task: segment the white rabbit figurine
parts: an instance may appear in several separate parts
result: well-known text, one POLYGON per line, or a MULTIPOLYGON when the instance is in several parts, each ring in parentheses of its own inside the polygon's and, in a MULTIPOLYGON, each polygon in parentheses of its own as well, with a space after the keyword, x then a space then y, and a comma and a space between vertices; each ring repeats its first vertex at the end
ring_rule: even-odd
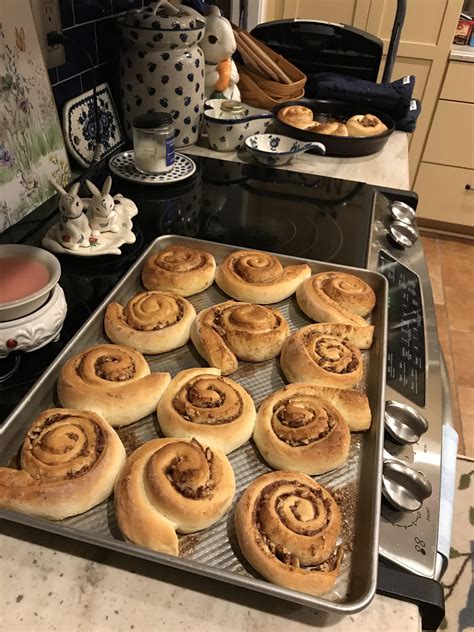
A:
POLYGON ((121 208, 117 208, 117 211, 122 210, 130 218, 131 218, 138 214, 138 208, 134 202, 130 199, 125 197, 120 193, 113 196, 114 201, 116 205, 121 208))
POLYGON ((75 251, 82 247, 90 247, 91 230, 86 216, 83 212, 84 205, 78 194, 80 183, 76 182, 71 188, 69 193, 52 179, 49 180, 59 194, 59 202, 60 220, 57 226, 56 239, 64 248, 75 251))
POLYGON ((105 181, 101 191, 90 181, 86 179, 86 184, 93 196, 87 206, 87 215, 92 233, 94 237, 103 232, 119 232, 120 228, 120 224, 114 200, 110 193, 112 183, 112 179, 109 175, 105 181))
POLYGON ((223 97, 227 99, 240 101, 240 92, 237 86, 239 76, 237 68, 232 56, 236 49, 236 43, 232 27, 229 21, 222 16, 217 6, 211 6, 208 14, 205 18, 206 27, 204 36, 199 44, 203 51, 205 59, 205 92, 206 98, 223 97), (220 73, 229 73, 228 81, 220 73))

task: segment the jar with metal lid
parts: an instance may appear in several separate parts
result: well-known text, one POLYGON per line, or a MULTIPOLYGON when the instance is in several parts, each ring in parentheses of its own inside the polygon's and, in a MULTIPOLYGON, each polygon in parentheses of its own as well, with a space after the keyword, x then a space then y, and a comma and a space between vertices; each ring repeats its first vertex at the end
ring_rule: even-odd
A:
POLYGON ((173 119, 171 114, 163 112, 152 112, 135 117, 133 121, 133 138, 135 165, 138 171, 150 174, 161 174, 166 173, 173 169, 175 155, 174 146, 174 130, 173 119))
POLYGON ((222 118, 239 118, 243 115, 244 111, 244 105, 242 102, 234 100, 223 100, 220 107, 222 118))

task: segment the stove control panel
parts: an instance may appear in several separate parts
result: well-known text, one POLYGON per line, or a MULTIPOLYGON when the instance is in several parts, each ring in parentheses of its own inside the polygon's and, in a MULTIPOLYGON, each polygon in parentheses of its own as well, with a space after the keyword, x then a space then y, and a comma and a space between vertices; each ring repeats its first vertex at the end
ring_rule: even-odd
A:
POLYGON ((414 573, 428 577, 435 577, 438 551, 438 532, 440 493, 442 432, 442 389, 436 321, 430 283, 412 208, 403 202, 391 201, 379 194, 376 198, 369 267, 382 273, 389 283, 388 335, 384 454, 382 489, 383 493, 380 532, 380 554, 394 563, 414 573), (393 227, 409 238, 410 243, 398 243, 393 233, 393 227))

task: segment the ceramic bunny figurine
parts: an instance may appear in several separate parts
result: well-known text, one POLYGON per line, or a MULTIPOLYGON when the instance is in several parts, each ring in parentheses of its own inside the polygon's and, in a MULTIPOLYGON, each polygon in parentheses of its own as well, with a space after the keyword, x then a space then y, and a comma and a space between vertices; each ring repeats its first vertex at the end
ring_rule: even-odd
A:
MULTIPOLYGON (((138 214, 138 208, 136 204, 130 199, 125 197, 120 193, 113 196, 114 201, 116 206, 119 205, 121 210, 123 210, 126 215, 131 218, 138 214)), ((117 211, 119 210, 117 207, 117 211)))
POLYGON ((120 224, 118 219, 114 200, 110 193, 112 183, 112 179, 109 175, 105 181, 101 191, 90 181, 86 179, 86 184, 93 196, 87 207, 87 215, 92 234, 95 238, 99 233, 110 232, 117 233, 120 229, 120 224))
POLYGON ((76 182, 71 188, 69 193, 52 179, 49 180, 59 194, 59 202, 60 220, 57 226, 56 239, 64 248, 75 251, 82 247, 90 247, 91 230, 86 215, 83 211, 84 206, 82 201, 78 194, 80 183, 76 182))
POLYGON ((239 76, 235 62, 231 58, 236 49, 236 42, 230 22, 222 16, 217 6, 210 6, 208 15, 205 19, 206 26, 204 36, 200 44, 204 54, 206 66, 205 73, 205 92, 206 98, 223 98, 240 101, 240 92, 237 86, 239 76))

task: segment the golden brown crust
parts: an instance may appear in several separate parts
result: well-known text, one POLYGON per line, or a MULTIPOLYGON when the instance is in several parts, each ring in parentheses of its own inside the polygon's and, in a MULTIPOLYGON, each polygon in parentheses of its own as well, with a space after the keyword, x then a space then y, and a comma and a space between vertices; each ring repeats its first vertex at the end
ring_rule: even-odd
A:
POLYGON ((255 407, 252 399, 245 389, 236 382, 220 375, 220 370, 215 368, 193 368, 179 372, 172 380, 158 404, 157 413, 160 426, 165 436, 189 439, 194 438, 211 447, 220 449, 224 454, 228 454, 248 441, 254 429, 256 414, 255 407))
POLYGON ((227 256, 218 267, 216 273, 216 283, 221 289, 234 299, 245 302, 265 305, 281 301, 292 295, 303 281, 311 276, 311 270, 307 264, 295 265, 284 267, 276 256, 264 252, 249 250, 238 250, 227 256))
POLYGON ((366 115, 358 114, 360 115, 355 115, 346 121, 346 126, 350 137, 351 136, 356 136, 363 137, 379 135, 387 131, 387 127, 377 116, 370 114, 364 114, 366 115))
POLYGON ((236 532, 242 553, 254 568, 270 582, 316 596, 329 591, 334 585, 338 575, 343 553, 342 547, 337 547, 336 543, 341 529, 341 514, 336 502, 329 492, 305 474, 285 471, 277 471, 259 477, 248 487, 238 501, 235 518, 236 532))
POLYGON ((135 295, 123 306, 115 302, 108 305, 106 311, 104 321, 105 332, 112 342, 130 347, 142 353, 151 354, 163 353, 183 346, 189 339, 191 326, 196 314, 194 308, 189 301, 178 295, 171 292, 148 291, 135 295))
POLYGON ((115 485, 115 505, 118 525, 124 537, 135 544, 173 555, 179 555, 177 532, 190 533, 209 527, 220 519, 231 505, 235 492, 235 479, 230 463, 221 451, 200 445, 196 440, 189 441, 182 439, 157 439, 145 443, 129 457, 115 485))
POLYGON ((227 301, 204 310, 198 314, 191 329, 191 339, 199 353, 210 365, 220 369, 223 375, 227 375, 235 371, 238 366, 238 359, 253 362, 259 362, 276 357, 280 352, 283 344, 289 332, 288 324, 278 310, 263 306, 231 301, 227 301))
POLYGON ((356 385, 363 378, 363 357, 357 346, 366 342, 364 331, 362 337, 354 326, 331 323, 320 323, 306 326, 295 332, 288 338, 283 346, 280 359, 281 368, 289 382, 309 382, 319 386, 324 386, 336 388, 349 388, 356 385))
POLYGON ((112 492, 116 478, 125 461, 125 449, 117 434, 101 416, 90 411, 57 408, 44 411, 35 420, 26 435, 21 451, 21 470, 0 467, 0 507, 53 520, 59 520, 85 512, 105 500, 112 492))
POLYGON ((354 275, 335 271, 316 274, 302 283, 297 289, 296 294, 298 305, 307 316, 320 323, 329 322, 351 325, 359 330, 357 334, 364 337, 365 341, 364 345, 359 344, 360 348, 370 348, 372 341, 374 328, 362 317, 368 316, 375 306, 376 298, 374 291, 366 282, 354 275))
POLYGON ((297 105, 293 105, 282 108, 277 115, 278 119, 287 124, 300 129, 305 129, 307 125, 311 124, 313 120, 313 114, 312 110, 304 106, 297 105))
POLYGON ((169 373, 156 373, 150 374, 150 370, 143 356, 133 349, 111 344, 101 344, 87 350, 70 359, 62 368, 58 382, 58 396, 63 406, 74 408, 86 408, 100 414, 113 426, 123 426, 134 422, 154 412, 161 396, 171 379, 169 373))
POLYGON ((350 432, 346 420, 336 405, 338 399, 330 394, 326 397, 327 392, 335 389, 319 388, 311 384, 292 384, 273 393, 264 400, 258 412, 253 438, 262 456, 273 468, 289 470, 313 475, 325 473, 343 464, 347 460, 350 444, 350 432))
POLYGON ((212 285, 215 276, 216 264, 213 256, 208 253, 177 245, 173 245, 147 258, 142 271, 142 280, 144 287, 148 290, 170 291, 186 297, 203 291, 212 285))
POLYGON ((315 120, 309 131, 322 134, 337 136, 343 136, 347 137, 349 134, 346 125, 337 121, 333 121, 325 123, 320 123, 315 120))

